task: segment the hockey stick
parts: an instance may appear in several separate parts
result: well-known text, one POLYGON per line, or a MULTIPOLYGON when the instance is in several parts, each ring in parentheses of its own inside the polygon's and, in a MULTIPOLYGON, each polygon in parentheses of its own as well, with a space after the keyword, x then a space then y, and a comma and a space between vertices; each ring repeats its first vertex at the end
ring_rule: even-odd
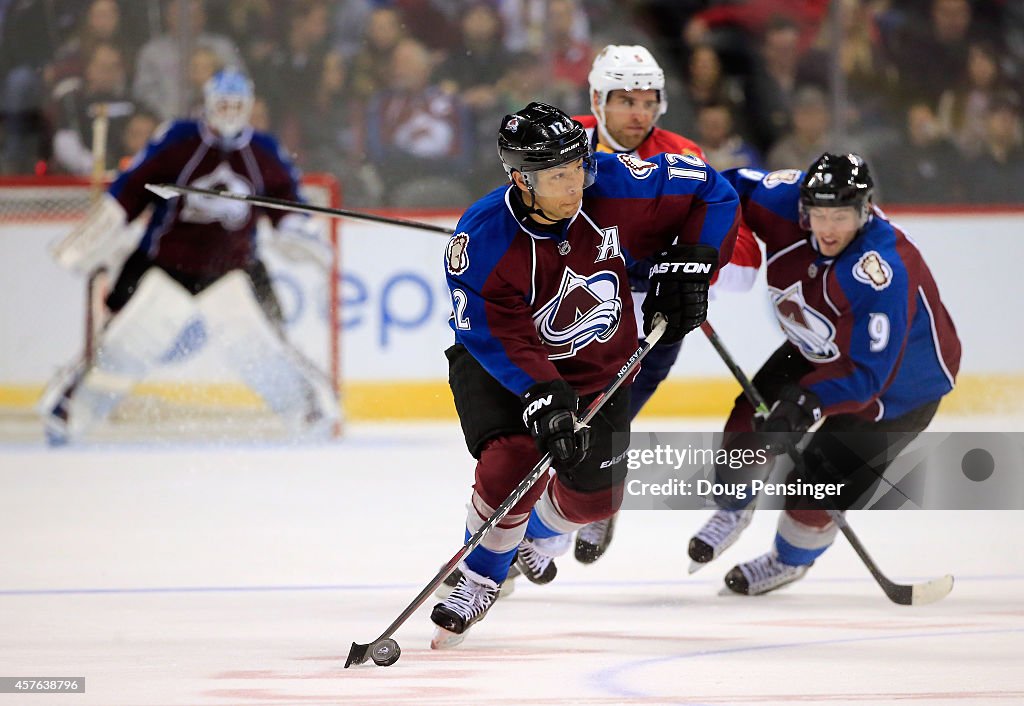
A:
MULTIPOLYGON (((109 317, 105 301, 110 285, 110 273, 105 265, 100 265, 88 273, 86 287, 86 310, 84 356, 86 363, 90 364, 94 361, 99 337, 109 317)), ((92 139, 91 148, 93 160, 90 182, 90 203, 95 204, 103 195, 106 170, 107 144, 109 126, 108 103, 99 103, 96 107, 96 114, 92 122, 92 139)))
MULTIPOLYGON (((844 513, 832 508, 825 508, 829 516, 837 525, 887 597, 895 603, 902 605, 924 605, 938 601, 950 593, 955 579, 950 574, 921 583, 913 584, 898 584, 889 579, 879 568, 847 521, 844 513)), ((744 393, 755 408, 757 415, 763 419, 768 417, 769 409, 765 400, 732 358, 710 323, 706 321, 700 326, 710 342, 740 384, 744 393)), ((787 444, 786 450, 801 477, 808 478, 804 460, 793 444, 787 444)))
POLYGON ((173 184, 146 184, 145 188, 163 199, 172 199, 181 195, 194 194, 205 196, 231 199, 269 208, 307 214, 313 213, 338 218, 344 217, 364 220, 396 226, 407 227, 451 235, 452 230, 443 226, 349 210, 302 203, 272 197, 251 195, 219 190, 213 190, 173 184))
MULTIPOLYGON (((508 513, 514 505, 520 501, 547 471, 553 459, 551 454, 547 453, 466 543, 441 569, 413 600, 376 640, 367 644, 352 643, 345 667, 364 663, 369 656, 378 666, 390 666, 397 661, 401 653, 399 646, 391 637, 398 629, 426 600, 455 568, 508 513)), ((635 369, 664 333, 668 321, 657 314, 653 329, 636 351, 620 369, 615 378, 587 407, 583 416, 576 424, 577 429, 586 427, 623 382, 635 369)))

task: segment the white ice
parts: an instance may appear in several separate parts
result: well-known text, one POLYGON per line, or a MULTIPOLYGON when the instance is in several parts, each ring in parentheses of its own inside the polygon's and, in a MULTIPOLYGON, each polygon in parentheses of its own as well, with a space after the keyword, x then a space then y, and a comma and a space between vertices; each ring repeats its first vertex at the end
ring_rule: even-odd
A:
POLYGON ((48 451, 34 444, 0 446, 0 531, 3 553, 0 587, 0 676, 86 677, 86 693, 74 696, 0 695, 1 704, 444 704, 886 704, 903 701, 926 704, 1024 703, 1024 556, 1019 548, 1024 512, 853 512, 851 522, 883 570, 900 582, 954 573, 957 583, 948 598, 928 607, 904 607, 888 602, 842 537, 801 582, 759 598, 718 595, 723 574, 737 561, 751 558, 770 547, 776 514, 762 511, 728 554, 690 578, 685 543, 704 517, 694 512, 624 512, 609 554, 591 567, 564 557, 555 583, 544 587, 523 584, 472 629, 463 645, 450 651, 430 651, 429 601, 395 634, 404 654, 395 666, 342 668, 351 643, 374 640, 460 546, 473 467, 455 423, 411 426, 354 426, 340 444, 296 446, 135 443, 48 451))

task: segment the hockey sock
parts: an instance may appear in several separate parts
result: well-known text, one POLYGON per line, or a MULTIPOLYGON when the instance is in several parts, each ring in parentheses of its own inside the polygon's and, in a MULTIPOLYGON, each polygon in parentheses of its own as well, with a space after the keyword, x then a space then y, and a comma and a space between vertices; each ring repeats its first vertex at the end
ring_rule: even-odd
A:
MULTIPOLYGON (((478 545, 464 560, 467 567, 473 571, 489 578, 500 584, 506 579, 516 553, 516 549, 500 552, 493 551, 482 546, 478 545)), ((468 541, 471 535, 467 528, 464 539, 468 541)))
POLYGON ((788 513, 784 513, 780 516, 775 543, 775 548, 781 562, 791 565, 808 565, 827 550, 833 541, 837 532, 836 524, 829 522, 821 527, 802 523, 796 520, 788 513))
POLYGON ((540 517, 535 507, 531 512, 526 531, 526 538, 531 539, 543 539, 557 536, 562 533, 547 526, 540 517))

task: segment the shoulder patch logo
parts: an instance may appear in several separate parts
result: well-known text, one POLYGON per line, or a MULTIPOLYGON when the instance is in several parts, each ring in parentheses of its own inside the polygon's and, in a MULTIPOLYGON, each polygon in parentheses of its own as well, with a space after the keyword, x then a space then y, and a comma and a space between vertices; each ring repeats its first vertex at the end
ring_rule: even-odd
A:
POLYGON ((632 154, 624 153, 616 154, 617 159, 630 171, 634 178, 642 180, 650 176, 659 165, 644 160, 632 154))
POLYGON ((878 252, 871 250, 862 255, 853 268, 852 274, 857 281, 869 285, 876 291, 884 290, 891 282, 893 278, 893 272, 891 266, 882 258, 878 252))
POLYGON ((775 170, 763 177, 763 183, 766 188, 772 189, 782 184, 795 184, 799 182, 802 174, 799 170, 791 169, 775 170))
POLYGON ((460 232, 453 235, 448 242, 445 253, 445 260, 448 273, 455 275, 460 275, 466 271, 469 266, 468 245, 470 235, 466 232, 460 232))

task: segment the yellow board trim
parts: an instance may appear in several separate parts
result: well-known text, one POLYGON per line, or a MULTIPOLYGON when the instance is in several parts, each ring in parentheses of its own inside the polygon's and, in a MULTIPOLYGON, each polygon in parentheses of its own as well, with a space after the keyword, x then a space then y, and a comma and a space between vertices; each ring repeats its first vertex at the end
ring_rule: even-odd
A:
MULTIPOLYGON (((346 419, 355 421, 378 420, 455 419, 455 411, 448 385, 445 381, 349 382, 343 389, 346 419)), ((644 417, 720 417, 724 419, 731 409, 733 400, 740 392, 739 385, 730 378, 693 379, 675 378, 664 382, 645 408, 644 417)), ((996 375, 965 375, 958 382, 957 388, 942 402, 942 412, 957 414, 1016 414, 1024 411, 1024 375, 1000 374, 996 375)), ((157 397, 173 403, 205 407, 234 408, 254 408, 261 405, 260 398, 240 384, 183 385, 172 383, 153 383, 139 385, 138 394, 157 397)), ((23 385, 0 386, 0 408, 28 410, 36 404, 42 392, 42 386, 23 385)))

